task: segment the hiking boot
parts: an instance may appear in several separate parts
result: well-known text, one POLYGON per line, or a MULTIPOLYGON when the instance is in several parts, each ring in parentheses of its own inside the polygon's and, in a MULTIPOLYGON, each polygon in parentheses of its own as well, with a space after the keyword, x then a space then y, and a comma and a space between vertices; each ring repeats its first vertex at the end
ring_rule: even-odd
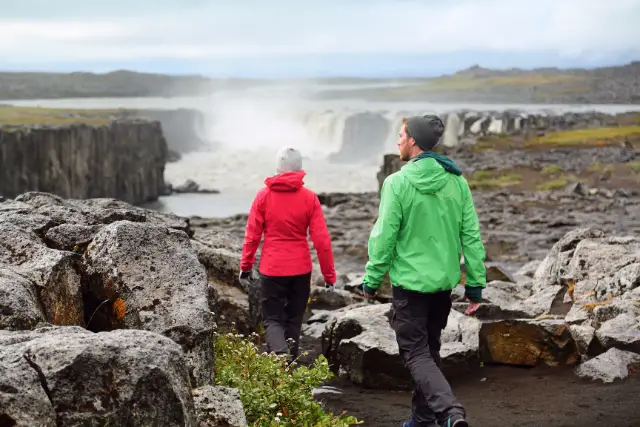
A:
POLYGON ((423 423, 421 424, 414 420, 411 416, 408 421, 406 421, 403 425, 403 427, 439 427, 436 421, 434 421, 431 423, 425 424, 423 423))
POLYGON ((468 423, 466 421, 462 415, 456 414, 451 416, 447 419, 441 424, 441 427, 469 427, 468 423))

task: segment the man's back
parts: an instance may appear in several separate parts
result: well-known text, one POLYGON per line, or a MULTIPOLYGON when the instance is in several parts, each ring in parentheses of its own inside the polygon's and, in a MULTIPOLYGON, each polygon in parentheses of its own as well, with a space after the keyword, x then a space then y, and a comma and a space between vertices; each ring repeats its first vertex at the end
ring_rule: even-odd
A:
POLYGON ((371 234, 369 250, 370 260, 367 266, 367 275, 374 279, 383 276, 387 266, 392 284, 413 291, 429 293, 453 289, 461 281, 460 258, 463 249, 466 256, 467 282, 485 286, 484 249, 479 236, 479 226, 469 186, 463 177, 448 172, 434 159, 426 158, 408 162, 400 171, 387 177, 383 185, 381 197, 380 217, 371 234), (386 255, 391 253, 391 259, 385 260, 386 255))

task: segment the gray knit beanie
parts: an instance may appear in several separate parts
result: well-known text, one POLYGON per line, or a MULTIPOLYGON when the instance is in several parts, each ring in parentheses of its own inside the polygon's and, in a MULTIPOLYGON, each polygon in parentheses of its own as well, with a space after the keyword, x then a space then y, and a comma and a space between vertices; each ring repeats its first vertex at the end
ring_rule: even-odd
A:
POLYGON ((422 116, 413 116, 408 118, 406 125, 410 137, 413 137, 419 147, 424 151, 430 151, 437 145, 444 132, 444 125, 441 119, 435 115, 426 115, 422 116))
POLYGON ((289 172, 296 172, 302 170, 302 158, 301 153, 297 150, 291 147, 282 147, 278 152, 276 156, 276 166, 278 174, 289 172))

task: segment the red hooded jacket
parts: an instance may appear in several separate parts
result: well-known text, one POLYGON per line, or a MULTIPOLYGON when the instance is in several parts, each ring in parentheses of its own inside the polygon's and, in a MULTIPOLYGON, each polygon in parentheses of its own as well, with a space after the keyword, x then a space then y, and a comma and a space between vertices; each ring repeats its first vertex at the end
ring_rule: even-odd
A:
POLYGON ((257 250, 264 232, 264 240, 260 262, 259 271, 266 276, 291 276, 309 273, 313 269, 307 233, 308 231, 316 251, 325 283, 334 284, 336 279, 331 241, 320 202, 316 194, 303 186, 304 171, 289 172, 270 177, 265 180, 266 187, 258 192, 252 204, 246 227, 242 252, 241 271, 249 271, 253 267, 257 250))

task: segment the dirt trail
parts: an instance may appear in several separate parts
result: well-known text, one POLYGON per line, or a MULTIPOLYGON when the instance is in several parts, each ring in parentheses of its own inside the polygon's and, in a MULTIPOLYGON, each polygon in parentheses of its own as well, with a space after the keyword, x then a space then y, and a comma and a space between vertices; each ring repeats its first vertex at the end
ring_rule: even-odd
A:
MULTIPOLYGON (((451 383, 455 394, 466 408, 471 427, 548 426, 594 426, 639 427, 640 422, 640 373, 633 374, 625 380, 611 384, 605 384, 586 381, 576 376, 569 368, 518 368, 503 366, 486 366, 462 378, 453 379, 451 383)), ((344 410, 364 421, 366 426, 387 427, 400 427, 410 413, 411 393, 373 390, 367 390, 336 380, 332 385, 342 389, 343 394, 323 394, 321 398, 331 410, 337 413, 344 410)))

